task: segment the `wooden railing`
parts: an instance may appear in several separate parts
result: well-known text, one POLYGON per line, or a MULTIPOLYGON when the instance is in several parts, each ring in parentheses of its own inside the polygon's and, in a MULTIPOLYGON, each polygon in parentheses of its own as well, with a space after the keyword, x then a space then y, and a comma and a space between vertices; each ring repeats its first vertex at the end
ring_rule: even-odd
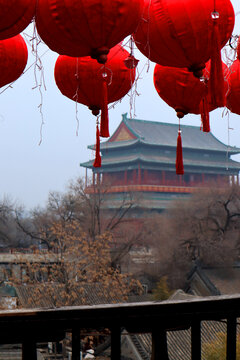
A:
POLYGON ((236 329, 237 319, 240 315, 240 295, 233 296, 221 296, 182 301, 149 302, 139 303, 72 307, 68 307, 56 309, 44 309, 8 311, 0 311, 0 343, 5 344, 22 343, 22 360, 37 360, 36 343, 40 342, 59 341, 64 338, 66 332, 72 332, 72 360, 80 360, 80 335, 82 329, 109 329, 111 333, 111 360, 121 360, 121 332, 124 327, 129 333, 152 333, 152 360, 169 360, 167 344, 167 331, 191 329, 191 360, 201 360, 201 321, 219 320, 226 319, 227 325, 227 341, 226 360, 236 360, 236 329))

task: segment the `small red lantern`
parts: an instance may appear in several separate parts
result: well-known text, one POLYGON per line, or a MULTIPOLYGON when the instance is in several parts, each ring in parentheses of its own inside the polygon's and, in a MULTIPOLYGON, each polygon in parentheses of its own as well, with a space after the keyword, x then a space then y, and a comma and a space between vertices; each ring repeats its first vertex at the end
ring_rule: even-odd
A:
POLYGON ((0 88, 18 79, 23 72, 27 63, 28 56, 28 52, 26 44, 24 40, 20 34, 16 36, 9 39, 3 40, 0 41, 0 74, 1 72, 0 81, 0 88))
POLYGON ((162 66, 157 64, 154 70, 154 85, 160 97, 170 106, 175 109, 176 112, 179 119, 179 128, 177 140, 176 163, 176 174, 183 176, 184 172, 182 150, 182 145, 180 125, 180 119, 189 113, 198 114, 202 111, 203 131, 209 131, 209 117, 208 112, 205 111, 204 103, 202 103, 203 99, 207 96, 208 90, 205 82, 201 81, 185 68, 179 68, 162 66))
POLYGON ((32 19, 35 13, 36 1, 34 0, 0 0, 0 40, 2 40, 13 37, 21 32, 28 26, 32 19))
POLYGON ((105 63, 107 59, 107 55, 110 49, 126 37, 135 31, 142 15, 144 0, 83 0, 79 1, 69 0, 38 0, 36 19, 37 30, 40 36, 43 40, 52 50, 64 55, 80 57, 85 56, 90 56, 96 59, 101 63, 105 63))
POLYGON ((207 93, 207 87, 205 83, 194 76, 188 69, 163 66, 156 64, 154 71, 154 85, 160 97, 170 106, 175 109, 179 118, 181 118, 188 113, 199 114, 199 105, 202 99, 207 93))
MULTIPOLYGON (((62 55, 58 57, 55 66, 55 81, 62 94, 73 100, 88 106, 92 113, 97 116, 101 109, 101 119, 100 136, 105 137, 109 136, 108 124, 107 105, 120 99, 128 93, 135 79, 135 68, 131 69, 127 68, 124 61, 129 57, 129 53, 119 45, 110 50, 107 63, 104 66, 89 57, 74 58, 62 55)), ((98 126, 97 129, 97 144, 99 143, 98 136, 98 126)))

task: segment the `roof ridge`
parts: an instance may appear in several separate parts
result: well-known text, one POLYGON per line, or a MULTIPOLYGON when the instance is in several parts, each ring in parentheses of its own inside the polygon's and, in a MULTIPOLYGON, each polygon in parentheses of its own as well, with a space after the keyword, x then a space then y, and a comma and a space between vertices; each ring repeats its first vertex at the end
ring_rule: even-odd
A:
MULTIPOLYGON (((131 121, 129 122, 134 121, 144 123, 161 124, 169 126, 179 126, 179 124, 177 123, 171 123, 159 121, 137 119, 133 118, 129 118, 127 117, 127 113, 123 114, 122 115, 122 119, 123 121, 127 126, 126 122, 131 121)), ((191 125, 187 125, 181 124, 181 127, 186 127, 195 128, 193 129, 199 128, 199 126, 191 125)))

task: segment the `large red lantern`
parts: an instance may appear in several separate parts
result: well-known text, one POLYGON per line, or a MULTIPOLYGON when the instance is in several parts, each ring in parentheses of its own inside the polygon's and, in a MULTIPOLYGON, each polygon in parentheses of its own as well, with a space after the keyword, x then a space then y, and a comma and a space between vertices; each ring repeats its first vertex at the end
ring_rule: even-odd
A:
POLYGON ((229 90, 227 96, 227 106, 230 111, 239 115, 240 115, 240 61, 238 57, 232 64, 229 70, 229 90))
POLYGON ((28 52, 26 44, 24 40, 20 34, 12 38, 0 41, 0 74, 1 72, 0 81, 0 87, 4 86, 18 79, 23 72, 27 63, 28 56, 28 52))
POLYGON ((129 69, 126 65, 126 61, 129 57, 129 53, 119 45, 111 49, 106 64, 102 65, 89 57, 74 58, 62 55, 58 57, 55 67, 55 81, 62 94, 73 100, 88 106, 92 113, 97 116, 101 109, 101 120, 100 135, 103 137, 109 137, 107 109, 107 104, 117 101, 127 94, 131 87, 135 79, 135 68, 129 69))
POLYGON ((18 34, 24 30, 28 26, 32 19, 35 13, 36 0, 0 0, 0 40, 10 38, 18 34))
POLYGON ((135 31, 140 20, 142 13, 144 0, 77 0, 38 0, 36 19, 37 30, 40 36, 43 40, 52 50, 64 55, 81 57, 84 56, 90 56, 97 59, 101 63, 105 63, 110 49, 126 37, 135 31))
POLYGON ((219 33, 221 48, 225 44, 230 37, 234 26, 234 11, 230 0, 216 0, 216 9, 214 9, 214 1, 206 0, 146 0, 143 19, 135 34, 135 42, 140 51, 152 61, 165 66, 182 67, 188 68, 191 71, 197 72, 205 67, 205 63, 211 58, 212 47, 217 44, 212 44, 212 37, 213 20, 211 15, 214 10, 219 13, 219 33))

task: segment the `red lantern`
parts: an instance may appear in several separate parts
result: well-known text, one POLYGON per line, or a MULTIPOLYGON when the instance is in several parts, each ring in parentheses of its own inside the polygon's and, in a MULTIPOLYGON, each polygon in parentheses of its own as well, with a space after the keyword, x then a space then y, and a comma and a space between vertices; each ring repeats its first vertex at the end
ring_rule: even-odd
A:
POLYGON ((157 91, 160 97, 170 106, 175 109, 179 118, 181 118, 188 113, 199 114, 199 105, 202 99, 207 93, 207 87, 205 83, 201 81, 197 78, 193 76, 193 74, 186 69, 182 68, 169 67, 163 66, 156 64, 154 71, 154 84, 157 91))
MULTIPOLYGON (((98 115, 101 109, 101 122, 100 135, 103 137, 108 137, 109 135, 108 125, 107 104, 121 99, 130 89, 135 79, 135 68, 131 69, 127 68, 124 61, 129 57, 129 53, 119 45, 113 47, 110 51, 107 63, 105 65, 101 65, 89 57, 76 58, 65 56, 59 56, 56 62, 55 69, 55 81, 62 94, 73 100, 88 106, 94 115, 98 115)), ((97 145, 99 142, 97 134, 97 145)))
POLYGON ((138 24, 142 13, 144 0, 81 0, 77 1, 71 0, 38 0, 36 19, 37 29, 39 34, 43 40, 52 50, 64 55, 81 57, 84 56, 90 56, 96 59, 101 63, 105 63, 110 48, 111 48, 136 30, 138 24))
POLYGON ((23 72, 27 63, 28 56, 28 52, 26 44, 24 40, 20 34, 12 38, 0 41, 0 74, 1 72, 0 81, 0 88, 18 79, 23 72))
POLYGON ((231 35, 234 25, 234 11, 230 0, 216 0, 216 7, 214 10, 214 1, 204 0, 199 1, 193 0, 146 0, 143 19, 135 35, 135 42, 140 51, 151 60, 162 65, 177 67, 185 67, 192 71, 197 75, 201 75, 201 69, 205 68, 205 63, 209 60, 212 54, 213 47, 217 46, 213 41, 212 37, 219 29, 219 39, 221 48, 225 44, 231 35), (218 24, 218 29, 214 26, 218 24))
POLYGON ((157 64, 154 70, 154 85, 160 97, 170 106, 174 108, 179 119, 179 128, 177 140, 176 161, 176 174, 183 176, 184 172, 182 150, 182 145, 180 125, 180 118, 189 113, 198 114, 202 111, 203 131, 209 131, 209 115, 204 102, 202 103, 203 99, 207 96, 207 88, 206 83, 193 76, 193 74, 187 70, 189 69, 162 66, 157 64))
POLYGON ((34 0, 0 0, 0 40, 10 38, 18 34, 22 31, 28 26, 32 19, 35 13, 36 1, 34 0))
POLYGON ((229 70, 230 75, 229 76, 229 90, 227 96, 227 105, 228 109, 232 112, 237 114, 240 115, 240 65, 240 61, 238 57, 232 64, 229 70))

